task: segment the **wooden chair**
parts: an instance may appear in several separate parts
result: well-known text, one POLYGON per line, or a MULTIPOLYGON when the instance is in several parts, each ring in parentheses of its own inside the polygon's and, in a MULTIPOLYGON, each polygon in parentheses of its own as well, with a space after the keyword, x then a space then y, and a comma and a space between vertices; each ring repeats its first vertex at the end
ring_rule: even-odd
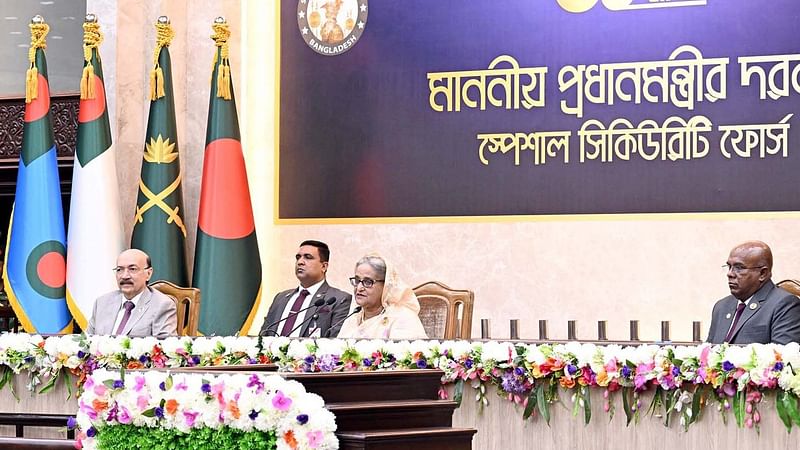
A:
POLYGON ((797 296, 800 296, 800 281, 791 279, 787 279, 777 283, 777 286, 797 296))
POLYGON ((421 309, 419 315, 428 337, 432 339, 467 339, 471 338, 472 316, 474 300, 474 293, 469 290, 456 290, 436 281, 430 281, 417 286, 413 290, 419 301, 421 309))
POLYGON ((190 287, 180 287, 168 281, 163 280, 159 280, 150 284, 151 287, 170 297, 175 301, 177 309, 177 323, 178 335, 183 336, 197 336, 201 298, 201 294, 199 289, 190 287))

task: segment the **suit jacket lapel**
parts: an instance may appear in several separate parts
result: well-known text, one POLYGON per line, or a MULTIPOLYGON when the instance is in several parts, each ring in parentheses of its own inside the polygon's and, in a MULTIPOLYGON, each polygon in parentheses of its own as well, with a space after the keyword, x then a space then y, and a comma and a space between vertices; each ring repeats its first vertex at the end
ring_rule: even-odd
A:
POLYGON ((104 323, 106 323, 109 329, 105 330, 98 329, 97 334, 113 335, 115 332, 114 326, 119 313, 121 309, 124 298, 120 291, 117 295, 112 298, 108 307, 108 314, 107 318, 104 323))
POLYGON ((136 306, 132 311, 129 319, 122 331, 121 335, 128 335, 134 326, 143 316, 149 306, 151 299, 153 293, 146 286, 136 306))
POLYGON ((736 309, 738 301, 736 298, 731 295, 726 299, 720 312, 724 314, 719 319, 719 323, 722 325, 717 327, 716 333, 717 337, 716 341, 722 343, 727 335, 729 330, 730 325, 734 317, 734 313, 736 309), (723 325, 728 325, 727 327, 723 325))
POLYGON ((278 318, 282 317, 283 311, 284 311, 289 300, 298 290, 294 289, 289 291, 288 293, 281 297, 279 299, 276 305, 278 309, 279 313, 278 318))
MULTIPOLYGON (((283 316, 284 309, 285 310, 289 300, 298 290, 296 289, 287 291, 284 295, 280 295, 274 302, 275 308, 275 314, 276 314, 272 320, 275 322, 279 321, 283 316)), ((284 326, 284 322, 279 322, 276 324, 271 326, 267 331, 272 330, 275 334, 275 336, 280 336, 280 332, 284 326)))
POLYGON ((741 316, 735 328, 731 338, 732 341, 738 333, 749 320, 763 309, 763 302, 766 300, 767 296, 774 286, 774 284, 769 280, 765 285, 760 288, 753 296, 741 316))

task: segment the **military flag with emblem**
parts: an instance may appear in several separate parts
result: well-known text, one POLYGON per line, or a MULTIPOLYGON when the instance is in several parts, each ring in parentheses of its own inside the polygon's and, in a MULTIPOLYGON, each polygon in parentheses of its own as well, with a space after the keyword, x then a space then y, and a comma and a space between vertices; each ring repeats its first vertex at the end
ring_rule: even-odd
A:
POLYGON ((72 323, 65 297, 65 235, 60 186, 53 129, 50 113, 50 98, 45 51, 49 27, 40 16, 35 16, 30 23, 31 41, 29 52, 29 66, 26 76, 26 93, 22 145, 13 211, 11 217, 3 275, 5 287, 13 310, 27 333, 51 333, 72 332, 72 323))
POLYGON ((200 288, 204 300, 200 313, 199 329, 203 334, 231 335, 237 332, 247 333, 255 317, 261 293, 261 265, 246 169, 242 149, 234 94, 230 71, 228 39, 230 35, 229 25, 220 16, 212 26, 216 49, 212 73, 210 98, 193 276, 193 286, 200 288))
POLYGON ((188 286, 185 244, 186 232, 183 216, 182 176, 180 166, 171 71, 171 61, 168 47, 174 35, 167 17, 161 16, 156 24, 156 47, 154 53, 154 65, 150 75, 150 105, 145 144, 131 246, 142 250, 150 255, 154 270, 151 280, 167 280, 182 286, 188 286))
POLYGON ((71 203, 68 233, 66 292, 68 306, 76 322, 85 330, 91 316, 94 300, 100 296, 117 288, 116 282, 111 270, 115 265, 116 258, 125 246, 120 207, 119 190, 116 169, 116 153, 112 142, 101 61, 98 48, 103 39, 95 14, 88 14, 84 23, 84 68, 81 76, 77 144, 73 171, 71 203))

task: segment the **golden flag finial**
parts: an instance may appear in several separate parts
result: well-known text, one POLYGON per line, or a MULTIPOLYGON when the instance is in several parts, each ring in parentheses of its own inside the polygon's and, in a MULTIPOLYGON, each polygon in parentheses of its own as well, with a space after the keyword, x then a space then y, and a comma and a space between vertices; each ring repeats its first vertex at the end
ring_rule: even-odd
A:
POLYGON ((214 33, 210 36, 214 41, 216 46, 220 48, 219 61, 217 59, 217 55, 216 51, 212 65, 212 74, 213 72, 213 66, 220 62, 217 68, 216 96, 225 100, 231 100, 231 88, 228 39, 231 33, 228 25, 223 17, 217 17, 212 25, 214 33))
POLYGON ((163 72, 158 62, 161 49, 166 46, 169 46, 174 36, 174 31, 171 26, 168 16, 160 16, 157 21, 156 26, 156 47, 154 51, 154 67, 150 75, 150 92, 152 101, 165 96, 163 72))
POLYGON ((31 34, 31 42, 28 53, 29 67, 26 73, 26 103, 29 103, 38 97, 38 69, 35 63, 37 49, 42 49, 46 48, 46 36, 49 31, 49 27, 45 22, 41 15, 37 15, 32 18, 29 26, 31 34))
POLYGON ((80 83, 80 99, 94 99, 96 95, 95 91, 94 76, 95 78, 94 68, 92 62, 92 52, 96 50, 103 39, 97 19, 96 15, 90 13, 85 16, 85 20, 83 24, 84 33, 83 44, 84 59, 85 63, 80 83))

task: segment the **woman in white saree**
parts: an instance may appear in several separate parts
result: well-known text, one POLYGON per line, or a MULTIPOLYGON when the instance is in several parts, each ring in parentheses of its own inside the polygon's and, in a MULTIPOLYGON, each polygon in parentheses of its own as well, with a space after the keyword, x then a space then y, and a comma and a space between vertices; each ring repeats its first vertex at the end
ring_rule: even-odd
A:
POLYGON ((420 308, 419 303, 412 290, 399 279, 395 270, 379 255, 367 255, 358 261, 355 268, 355 276, 349 279, 354 288, 354 300, 362 308, 361 312, 350 317, 344 322, 337 337, 341 338, 399 339, 424 339, 428 337, 418 316, 420 308))

